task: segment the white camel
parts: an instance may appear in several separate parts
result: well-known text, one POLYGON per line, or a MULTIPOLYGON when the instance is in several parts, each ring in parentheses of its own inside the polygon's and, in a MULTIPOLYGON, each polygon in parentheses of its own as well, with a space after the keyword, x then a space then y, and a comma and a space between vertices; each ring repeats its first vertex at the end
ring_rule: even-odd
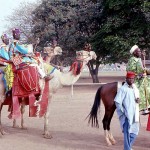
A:
POLYGON ((45 118, 44 121, 44 138, 52 138, 52 137, 49 131, 48 126, 49 118, 48 120, 49 116, 49 110, 50 102, 52 99, 52 95, 55 94, 58 89, 64 85, 71 85, 75 83, 79 78, 83 69, 88 62, 92 59, 96 59, 97 56, 96 55, 94 51, 89 51, 91 52, 85 51, 79 51, 75 54, 77 54, 77 58, 76 59, 82 62, 82 66, 81 71, 78 75, 76 75, 72 72, 74 72, 74 69, 70 70, 72 71, 66 72, 61 72, 60 70, 56 69, 55 70, 53 73, 53 77, 54 76, 50 81, 49 84, 50 90, 49 94, 49 98, 48 102, 49 100, 47 111, 44 117, 45 118))

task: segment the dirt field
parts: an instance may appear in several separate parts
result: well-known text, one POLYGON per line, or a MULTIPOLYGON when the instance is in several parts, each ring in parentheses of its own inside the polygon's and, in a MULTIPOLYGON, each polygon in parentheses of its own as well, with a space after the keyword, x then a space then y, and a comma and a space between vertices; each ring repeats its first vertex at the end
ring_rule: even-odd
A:
MULTIPOLYGON (((103 130, 101 121, 103 117, 104 110, 102 105, 99 117, 100 129, 90 127, 85 119, 87 115, 88 115, 93 104, 95 93, 98 87, 97 85, 95 86, 74 86, 74 94, 71 98, 71 87, 64 87, 58 91, 51 103, 50 111, 49 124, 49 128, 53 136, 53 139, 45 139, 42 137, 43 129, 43 118, 28 118, 28 107, 26 107, 26 112, 25 116, 26 126, 29 128, 26 130, 16 129, 11 127, 13 122, 7 118, 8 113, 7 110, 7 106, 4 106, 2 113, 2 122, 5 129, 9 134, 3 136, 0 140, 0 150, 123 150, 123 135, 122 135, 116 113, 115 112, 114 116, 112 120, 111 129, 115 138, 117 141, 116 145, 109 147, 107 147, 103 134, 103 130)), ((150 132, 148 132, 144 129, 146 128, 147 116, 141 116, 141 122, 140 133, 134 145, 134 150, 150 150, 150 132)), ((104 78, 100 81, 105 82, 116 81, 116 78, 104 78)), ((77 82, 90 82, 90 80, 81 79, 77 82)), ((120 76, 120 80, 123 80, 124 78, 120 76)), ((20 120, 17 121, 20 123, 20 120)))

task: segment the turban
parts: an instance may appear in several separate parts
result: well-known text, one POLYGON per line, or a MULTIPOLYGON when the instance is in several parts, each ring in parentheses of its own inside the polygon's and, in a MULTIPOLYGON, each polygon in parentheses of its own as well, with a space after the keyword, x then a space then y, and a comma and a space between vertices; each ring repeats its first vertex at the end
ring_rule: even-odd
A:
POLYGON ((136 45, 135 45, 130 49, 130 53, 133 54, 134 51, 138 48, 140 48, 136 45))
POLYGON ((134 78, 135 77, 135 73, 130 71, 128 71, 126 75, 127 78, 134 78))
POLYGON ((16 28, 12 30, 12 33, 15 34, 19 34, 20 32, 20 30, 16 28))
POLYGON ((6 34, 3 34, 1 37, 2 41, 3 40, 8 38, 6 34))

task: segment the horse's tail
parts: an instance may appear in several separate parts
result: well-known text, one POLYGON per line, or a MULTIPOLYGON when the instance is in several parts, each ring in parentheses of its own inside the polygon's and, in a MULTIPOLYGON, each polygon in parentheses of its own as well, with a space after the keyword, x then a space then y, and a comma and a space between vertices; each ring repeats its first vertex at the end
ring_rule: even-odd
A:
POLYGON ((88 115, 89 119, 88 123, 92 122, 91 123, 92 127, 97 127, 98 128, 99 127, 98 118, 97 116, 98 110, 100 106, 100 102, 101 98, 100 94, 102 87, 102 85, 97 91, 95 96, 95 100, 91 110, 90 114, 88 115))

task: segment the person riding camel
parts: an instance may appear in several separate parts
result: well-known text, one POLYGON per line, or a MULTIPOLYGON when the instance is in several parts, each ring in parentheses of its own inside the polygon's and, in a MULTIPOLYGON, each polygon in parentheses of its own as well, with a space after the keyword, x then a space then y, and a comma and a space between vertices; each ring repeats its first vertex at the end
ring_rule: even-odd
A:
POLYGON ((148 75, 147 67, 146 69, 145 64, 143 64, 142 59, 141 60, 142 54, 140 48, 136 45, 135 45, 131 48, 130 52, 132 56, 128 61, 126 68, 127 71, 131 71, 135 73, 136 74, 135 83, 137 87, 139 90, 140 94, 140 98, 141 100, 139 105, 143 115, 149 114, 150 112, 149 110, 150 106, 150 78, 146 75, 148 75))
POLYGON ((1 76, 2 78, 5 89, 4 90, 1 90, 0 95, 1 102, 3 102, 5 99, 5 94, 7 87, 7 83, 5 77, 5 73, 6 75, 5 69, 8 64, 9 60, 9 56, 8 52, 9 46, 9 39, 7 35, 5 34, 4 33, 1 37, 2 42, 3 42, 0 48, 0 66, 1 64, 0 69, 0 74, 3 76, 1 76))
POLYGON ((29 47, 25 45, 21 45, 19 41, 20 39, 20 30, 15 28, 15 29, 12 30, 14 40, 13 41, 10 46, 9 52, 10 58, 14 63, 14 64, 18 65, 22 63, 23 64, 28 64, 30 66, 36 66, 40 75, 41 78, 44 78, 46 76, 44 71, 40 68, 38 64, 38 60, 34 58, 36 57, 31 57, 35 54, 33 54, 33 49, 29 48, 27 48, 29 47), (18 64, 15 63, 17 62, 18 64))
MULTIPOLYGON (((0 48, 0 57, 4 59, 9 60, 10 59, 9 56, 8 52, 9 46, 9 39, 7 35, 5 34, 4 33, 1 37, 3 43, 0 48)), ((8 65, 4 63, 3 65, 8 65)))

